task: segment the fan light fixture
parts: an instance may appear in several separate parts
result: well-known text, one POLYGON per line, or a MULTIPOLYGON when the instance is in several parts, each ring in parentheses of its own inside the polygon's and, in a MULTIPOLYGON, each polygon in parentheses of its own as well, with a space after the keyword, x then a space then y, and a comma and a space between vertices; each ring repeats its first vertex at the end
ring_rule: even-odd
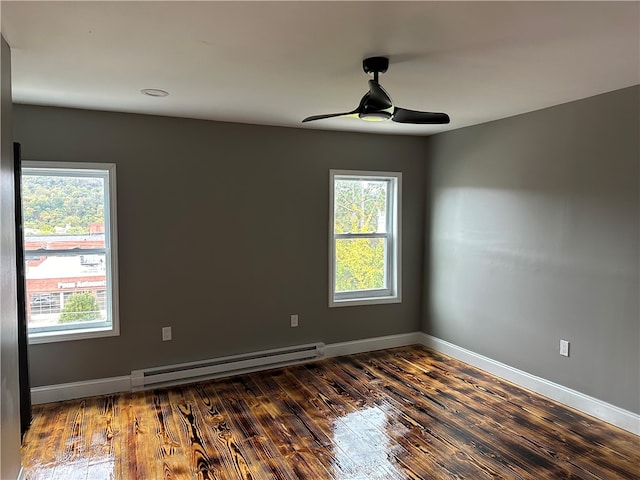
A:
POLYGON ((384 111, 379 111, 381 112, 360 113, 359 116, 360 119, 369 122, 382 122, 387 121, 393 117, 391 113, 384 111))

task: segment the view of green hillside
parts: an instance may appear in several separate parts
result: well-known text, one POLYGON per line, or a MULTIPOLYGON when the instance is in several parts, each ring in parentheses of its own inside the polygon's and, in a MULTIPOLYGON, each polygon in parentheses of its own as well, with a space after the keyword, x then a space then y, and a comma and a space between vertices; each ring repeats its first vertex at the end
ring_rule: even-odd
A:
POLYGON ((104 189, 103 180, 99 178, 78 178, 26 175, 22 176, 23 220, 25 229, 35 229, 40 234, 51 234, 56 233, 56 227, 65 228, 69 226, 65 233, 74 234, 89 234, 89 223, 103 221, 104 207, 104 189))

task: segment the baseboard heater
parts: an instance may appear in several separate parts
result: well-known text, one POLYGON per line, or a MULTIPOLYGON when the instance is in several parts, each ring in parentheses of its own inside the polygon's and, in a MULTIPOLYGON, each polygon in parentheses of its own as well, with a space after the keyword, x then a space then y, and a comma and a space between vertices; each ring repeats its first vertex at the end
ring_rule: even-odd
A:
POLYGON ((249 353, 160 367, 135 370, 131 372, 131 386, 134 391, 149 388, 153 388, 203 380, 237 374, 244 373, 320 359, 324 356, 324 343, 309 344, 249 353))

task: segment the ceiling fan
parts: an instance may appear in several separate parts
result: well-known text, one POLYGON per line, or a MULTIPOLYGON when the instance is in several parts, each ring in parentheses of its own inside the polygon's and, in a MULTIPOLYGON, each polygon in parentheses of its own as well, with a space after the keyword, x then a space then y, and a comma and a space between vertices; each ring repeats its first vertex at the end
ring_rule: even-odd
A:
POLYGON ((357 108, 349 112, 316 115, 305 118, 302 122, 306 122, 335 117, 354 117, 369 121, 384 121, 391 120, 398 123, 419 124, 446 124, 450 122, 449 116, 445 113, 425 112, 406 109, 395 106, 390 96, 378 82, 379 73, 386 73, 390 60, 386 57, 371 57, 363 60, 363 69, 366 74, 373 74, 373 79, 369 80, 369 90, 362 98, 357 108))

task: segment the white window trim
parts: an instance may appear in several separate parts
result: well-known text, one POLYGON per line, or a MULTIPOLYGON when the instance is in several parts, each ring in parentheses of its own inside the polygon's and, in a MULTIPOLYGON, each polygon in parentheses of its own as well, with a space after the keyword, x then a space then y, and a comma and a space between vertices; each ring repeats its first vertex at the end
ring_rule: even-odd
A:
MULTIPOLYGON (((402 242, 401 238, 402 226, 402 172, 367 171, 353 170, 340 170, 330 169, 329 253, 329 308, 335 307, 401 303, 402 299, 401 289, 402 269, 402 242), (388 288, 383 291, 388 295, 371 295, 380 290, 371 290, 336 294, 334 290, 336 265, 335 253, 334 210, 334 200, 335 178, 340 176, 376 180, 393 180, 393 194, 389 200, 390 205, 388 207, 392 213, 387 229, 391 234, 387 245, 391 250, 391 265, 387 265, 387 278, 389 282, 388 288)), ((376 237, 378 236, 387 237, 386 234, 370 234, 366 236, 376 237)), ((357 235, 345 234, 340 234, 344 238, 357 235)))
MULTIPOLYGON (((111 326, 92 328, 78 328, 58 331, 28 332, 28 344, 39 344, 113 336, 117 336, 121 333, 119 328, 118 265, 116 199, 116 164, 110 163, 40 161, 22 160, 22 170, 39 169, 38 173, 60 175, 63 169, 75 170, 74 175, 78 176, 76 170, 87 170, 87 177, 98 173, 102 175, 105 170, 108 174, 108 187, 109 201, 104 214, 110 219, 105 225, 106 258, 110 268, 110 280, 107 284, 108 297, 112 300, 106 305, 111 319, 111 326)), ((53 250, 49 253, 61 253, 53 250)))

